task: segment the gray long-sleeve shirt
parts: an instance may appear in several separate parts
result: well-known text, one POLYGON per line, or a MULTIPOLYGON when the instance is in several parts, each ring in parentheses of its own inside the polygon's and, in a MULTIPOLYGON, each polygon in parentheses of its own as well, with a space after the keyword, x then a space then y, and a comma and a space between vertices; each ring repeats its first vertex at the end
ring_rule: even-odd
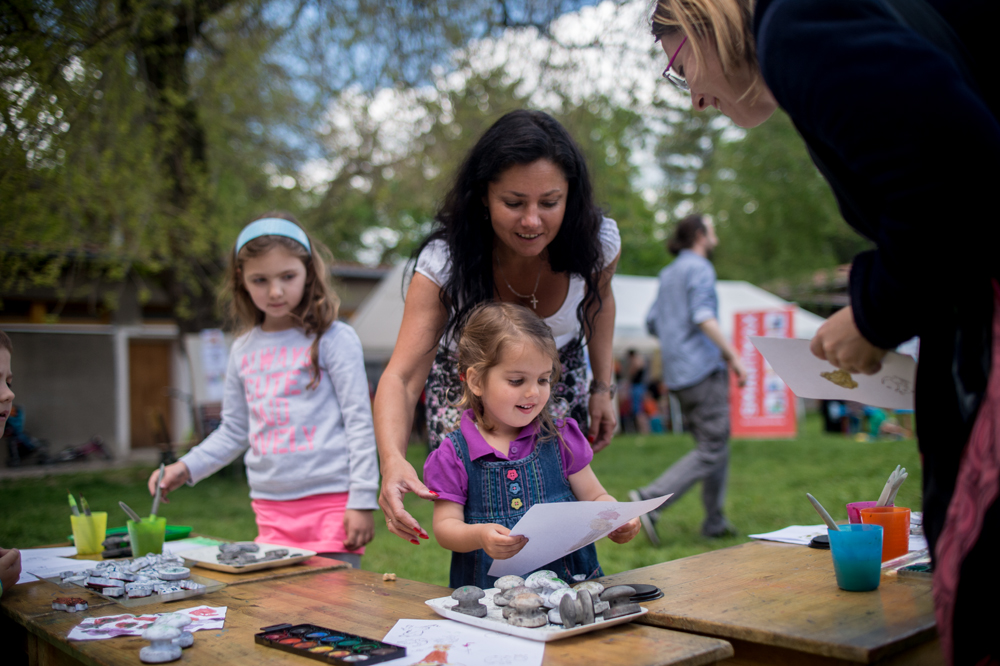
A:
POLYGON ((647 316, 646 324, 649 332, 660 340, 664 380, 670 390, 677 390, 696 385, 717 370, 726 368, 721 351, 700 328, 699 324, 713 318, 718 319, 718 299, 716 289, 716 274, 710 261, 691 250, 682 250, 675 260, 659 273, 659 292, 647 316))
POLYGON ((221 426, 181 459, 190 470, 192 485, 236 459, 244 451, 251 498, 273 500, 291 500, 319 494, 349 492, 348 509, 377 509, 378 467, 368 386, 360 340, 352 327, 337 321, 321 337, 319 353, 320 381, 315 389, 306 388, 311 381, 311 339, 298 328, 269 333, 255 328, 235 341, 229 355, 221 426))

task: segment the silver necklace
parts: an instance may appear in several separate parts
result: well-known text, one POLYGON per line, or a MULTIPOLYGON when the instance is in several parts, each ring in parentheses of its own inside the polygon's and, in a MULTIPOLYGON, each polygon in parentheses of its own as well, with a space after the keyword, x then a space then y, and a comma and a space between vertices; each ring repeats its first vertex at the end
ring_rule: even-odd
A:
POLYGON ((514 289, 506 278, 500 264, 499 256, 497 256, 497 266, 501 277, 510 291, 516 296, 522 299, 530 299, 532 309, 537 311, 538 300, 535 295, 539 286, 541 273, 542 271, 540 267, 532 293, 527 295, 519 293, 514 289))

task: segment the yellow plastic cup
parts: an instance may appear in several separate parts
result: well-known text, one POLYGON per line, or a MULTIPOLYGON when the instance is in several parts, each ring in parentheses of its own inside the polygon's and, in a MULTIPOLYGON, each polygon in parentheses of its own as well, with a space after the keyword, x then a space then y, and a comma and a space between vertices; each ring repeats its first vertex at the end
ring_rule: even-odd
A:
POLYGON ((100 554, 103 549, 102 543, 105 538, 107 519, 107 512, 93 511, 90 516, 82 515, 70 515, 74 542, 78 555, 87 555, 100 554))
POLYGON ((166 517, 145 517, 138 523, 131 520, 126 521, 133 557, 140 557, 147 554, 161 554, 165 534, 166 522, 166 517))

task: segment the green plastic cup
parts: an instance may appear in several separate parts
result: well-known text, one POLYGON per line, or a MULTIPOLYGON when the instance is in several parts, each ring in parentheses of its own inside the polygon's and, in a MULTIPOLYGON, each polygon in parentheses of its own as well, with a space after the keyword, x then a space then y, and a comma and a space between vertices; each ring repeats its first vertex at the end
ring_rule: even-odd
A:
POLYGON ((131 520, 126 521, 133 557, 139 557, 149 554, 161 554, 166 528, 166 517, 145 517, 138 523, 131 520))
POLYGON ((103 549, 102 543, 105 538, 107 519, 107 512, 93 511, 90 516, 82 515, 78 516, 74 515, 70 516, 74 543, 78 555, 89 555, 100 554, 103 549))

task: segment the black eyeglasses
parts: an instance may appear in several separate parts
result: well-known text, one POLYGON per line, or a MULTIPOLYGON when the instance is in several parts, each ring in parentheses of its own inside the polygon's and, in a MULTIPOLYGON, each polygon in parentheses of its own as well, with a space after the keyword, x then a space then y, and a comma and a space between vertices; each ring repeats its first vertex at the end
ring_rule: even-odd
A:
POLYGON ((687 38, 686 35, 682 40, 676 51, 670 59, 666 68, 661 75, 677 88, 683 91, 690 91, 690 88, 686 80, 682 77, 671 72, 672 66, 684 45, 686 44, 687 38))

